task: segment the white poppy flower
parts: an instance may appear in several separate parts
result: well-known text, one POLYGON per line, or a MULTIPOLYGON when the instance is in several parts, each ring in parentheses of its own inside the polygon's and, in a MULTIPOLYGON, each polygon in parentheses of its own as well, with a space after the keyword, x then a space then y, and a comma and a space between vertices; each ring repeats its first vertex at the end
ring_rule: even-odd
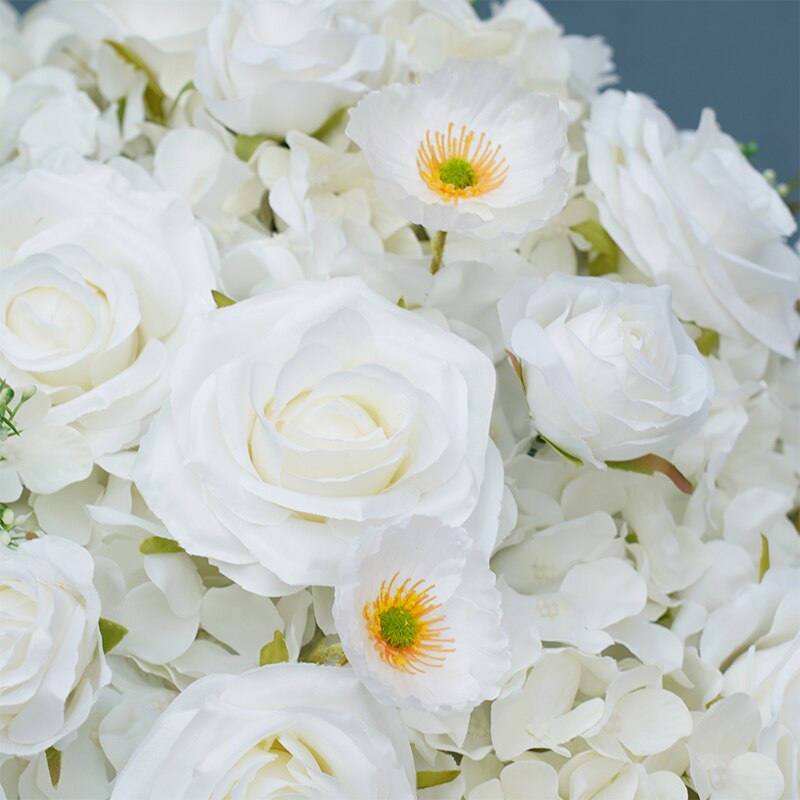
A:
POLYGON ((119 774, 112 793, 113 800, 143 800, 150 799, 192 800, 202 797, 273 797, 295 795, 343 800, 347 798, 413 798, 413 764, 407 736, 396 711, 377 704, 348 669, 294 664, 273 665, 238 675, 215 675, 200 679, 183 691, 168 707, 119 774))
POLYGON ((103 653, 99 629, 100 601, 92 582, 94 566, 91 556, 80 546, 55 536, 23 542, 17 550, 0 552, 0 627, 2 631, 3 657, 0 663, 0 754, 31 756, 57 743, 85 722, 101 687, 108 683, 110 673, 103 653))
POLYGON ((378 183, 379 193, 411 221, 437 231, 456 231, 484 239, 516 238, 541 226, 563 208, 567 200, 568 173, 559 164, 566 142, 567 119, 555 97, 536 94, 519 87, 512 72, 488 61, 452 62, 413 85, 391 85, 368 95, 351 111, 347 134, 362 149, 378 183))
POLYGON ((508 639, 500 623, 500 596, 485 558, 471 548, 471 541, 463 530, 444 527, 439 521, 415 516, 402 525, 383 530, 360 544, 351 562, 344 567, 336 593, 333 614, 346 656, 367 688, 386 702, 438 711, 465 710, 496 696, 509 665, 508 639))

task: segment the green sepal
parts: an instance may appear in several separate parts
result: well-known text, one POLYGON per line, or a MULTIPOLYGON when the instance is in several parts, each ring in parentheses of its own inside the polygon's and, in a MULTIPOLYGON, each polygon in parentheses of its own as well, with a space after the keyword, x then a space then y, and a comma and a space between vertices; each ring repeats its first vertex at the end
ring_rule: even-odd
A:
POLYGON ((638 458, 626 461, 606 461, 607 466, 613 469, 635 472, 650 475, 659 472, 669 478, 678 489, 686 494, 692 494, 694 488, 690 481, 672 464, 664 458, 653 454, 649 454, 638 458))
POLYGON ((617 272, 619 264, 619 248, 607 232, 598 221, 590 219, 571 226, 571 230, 577 233, 589 242, 592 252, 588 261, 588 268, 590 275, 597 277, 608 274, 617 272))
POLYGON ((710 329, 701 327, 699 336, 694 341, 698 350, 702 355, 707 357, 716 353, 719 347, 720 339, 719 333, 710 329))
POLYGON ((217 308, 222 308, 234 305, 237 301, 222 293, 216 290, 211 290, 211 293, 217 308))
POLYGON ((567 452, 555 444, 542 434, 539 432, 538 436, 564 459, 571 464, 575 466, 582 466, 583 462, 581 459, 567 452))
POLYGON ((183 548, 174 540, 159 536, 152 536, 140 542, 139 549, 140 553, 147 555, 152 554, 175 553, 184 552, 183 548))
POLYGON ((417 790, 429 788, 448 783, 454 780, 459 776, 461 771, 457 769, 434 771, 425 770, 416 772, 416 786, 417 790))
POLYGON ((318 129, 311 134, 312 137, 318 139, 322 139, 336 127, 342 119, 348 109, 344 107, 332 113, 322 124, 318 129))
POLYGON ((125 636, 128 632, 127 628, 120 624, 104 618, 99 618, 99 626, 102 642, 103 652, 107 653, 113 649, 125 636))
POLYGON ((260 651, 259 660, 259 666, 265 666, 271 664, 286 662, 289 660, 289 656, 284 634, 279 630, 275 630, 274 636, 271 642, 263 646, 260 651))
POLYGON ((263 134, 250 135, 242 134, 237 134, 235 139, 234 150, 237 157, 244 162, 248 162, 259 146, 264 142, 273 138, 263 134))
POLYGON ((160 86, 155 74, 139 55, 129 49, 125 44, 109 39, 103 39, 103 43, 111 47, 118 56, 126 63, 144 74, 146 79, 146 86, 144 94, 144 103, 150 120, 163 124, 165 120, 164 111, 164 105, 167 98, 160 86))
POLYGON ((758 578, 758 582, 761 582, 765 574, 770 569, 770 559, 769 542, 766 536, 761 532, 761 550, 759 562, 758 578))
POLYGON ((62 756, 62 752, 51 746, 45 750, 46 761, 49 775, 53 788, 57 788, 61 776, 62 756))

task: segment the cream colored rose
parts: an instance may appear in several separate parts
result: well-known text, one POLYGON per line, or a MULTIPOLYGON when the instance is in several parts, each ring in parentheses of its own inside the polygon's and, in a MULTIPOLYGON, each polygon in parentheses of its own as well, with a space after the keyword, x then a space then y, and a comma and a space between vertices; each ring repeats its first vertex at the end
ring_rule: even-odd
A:
POLYGON ((553 273, 545 279, 520 280, 498 306, 508 350, 518 359, 534 426, 548 440, 573 456, 597 465, 607 461, 626 461, 650 454, 666 456, 699 429, 708 413, 715 385, 707 365, 670 310, 670 290, 553 273))
POLYGON ((183 691, 164 712, 118 776, 112 795, 113 800, 194 800, 221 797, 317 796, 339 800, 350 798, 413 798, 413 763, 405 731, 396 712, 373 701, 349 669, 295 664, 269 666, 239 675, 215 675, 200 679, 183 691))
POLYGON ((494 391, 494 370, 488 358, 464 340, 379 297, 357 279, 336 279, 325 282, 300 282, 287 289, 258 296, 197 319, 175 361, 170 401, 156 418, 139 451, 133 477, 150 508, 189 553, 206 556, 226 574, 249 591, 275 596, 309 584, 331 585, 349 544, 370 527, 421 514, 467 529, 485 555, 495 545, 503 469, 487 435, 494 391))
POLYGON ((384 37, 373 34, 362 24, 336 13, 336 4, 331 0, 227 0, 208 28, 208 47, 199 51, 195 74, 195 83, 211 113, 222 123, 237 133, 252 135, 261 134, 283 137, 292 129, 312 134, 336 111, 351 104, 368 88, 365 82, 368 75, 382 67, 385 55, 384 37))
POLYGON ((185 203, 173 193, 135 191, 119 173, 107 166, 87 162, 66 151, 58 151, 37 168, 24 173, 10 173, 0 184, 0 214, 4 221, 0 235, 0 371, 12 385, 35 384, 53 403, 47 422, 75 426, 88 438, 95 458, 137 443, 143 420, 160 406, 166 391, 166 371, 172 346, 192 315, 211 306, 216 252, 208 234, 196 223, 185 203))
POLYGON ((54 537, 22 542, 17 549, 0 551, 0 628, 2 632, 3 656, 0 660, 0 754, 31 756, 55 744, 78 728, 87 718, 99 691, 110 680, 110 671, 104 658, 99 631, 100 601, 92 582, 94 564, 87 550, 66 540, 54 537))

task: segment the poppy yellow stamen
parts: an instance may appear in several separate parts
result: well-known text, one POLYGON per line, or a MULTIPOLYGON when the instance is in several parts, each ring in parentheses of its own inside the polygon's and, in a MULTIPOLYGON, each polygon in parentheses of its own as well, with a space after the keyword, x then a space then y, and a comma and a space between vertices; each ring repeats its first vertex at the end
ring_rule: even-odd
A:
POLYGON ((432 617, 432 613, 441 606, 431 596, 434 586, 423 587, 424 581, 420 580, 410 585, 410 578, 395 586, 400 573, 395 573, 388 584, 383 580, 377 598, 365 604, 363 612, 369 634, 376 650, 384 661, 395 669, 411 674, 424 672, 427 668, 440 667, 446 659, 446 653, 453 652, 454 648, 445 646, 453 643, 454 639, 442 636, 450 629, 440 623, 444 620, 444 616, 432 617))
POLYGON ((432 139, 430 130, 426 131, 425 139, 418 145, 417 166, 420 175, 430 189, 436 192, 447 202, 457 202, 462 199, 483 195, 501 186, 510 170, 505 158, 500 156, 501 145, 494 145, 483 131, 476 139, 476 133, 462 125, 458 137, 453 134, 455 124, 450 122, 446 133, 435 132, 432 139))

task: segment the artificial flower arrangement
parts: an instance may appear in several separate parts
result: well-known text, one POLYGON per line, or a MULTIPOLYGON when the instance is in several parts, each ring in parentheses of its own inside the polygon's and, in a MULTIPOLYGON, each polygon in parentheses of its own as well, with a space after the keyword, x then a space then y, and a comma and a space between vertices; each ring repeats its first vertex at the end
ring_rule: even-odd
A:
POLYGON ((774 800, 797 797, 800 732, 800 626, 798 265, 787 193, 704 110, 697 131, 679 131, 648 97, 615 89, 611 51, 601 39, 567 35, 534 0, 510 0, 481 20, 467 0, 83 0, 46 0, 19 20, 9 5, 0 5, 0 791, 3 797, 144 800, 283 797, 550 800, 774 800))

